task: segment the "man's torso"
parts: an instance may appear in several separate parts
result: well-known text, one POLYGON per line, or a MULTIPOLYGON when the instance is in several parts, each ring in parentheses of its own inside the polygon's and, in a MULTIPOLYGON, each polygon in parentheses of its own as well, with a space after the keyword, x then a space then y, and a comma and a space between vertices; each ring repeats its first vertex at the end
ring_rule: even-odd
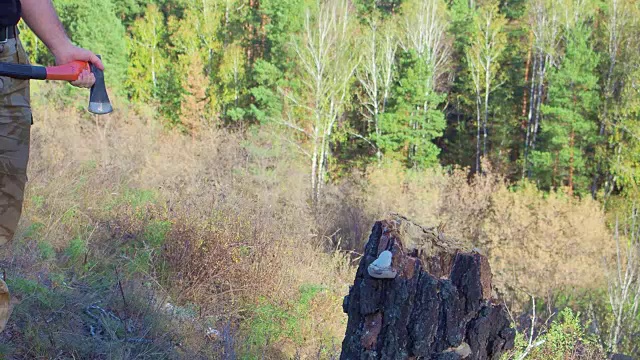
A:
POLYGON ((0 0, 0 27, 15 25, 17 24, 20 18, 21 14, 21 7, 20 0, 0 0))

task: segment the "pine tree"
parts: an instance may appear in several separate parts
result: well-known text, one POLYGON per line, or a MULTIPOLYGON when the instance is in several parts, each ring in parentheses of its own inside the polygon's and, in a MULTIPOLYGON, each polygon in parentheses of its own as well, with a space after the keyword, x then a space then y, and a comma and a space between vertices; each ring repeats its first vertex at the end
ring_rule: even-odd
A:
POLYGON ((278 86, 284 83, 284 73, 276 66, 270 62, 263 59, 258 59, 254 65, 252 73, 252 79, 256 85, 249 90, 253 101, 249 106, 249 114, 253 117, 261 124, 274 121, 282 116, 283 108, 282 96, 277 91, 278 86))
POLYGON ((472 168, 474 163, 473 153, 475 149, 475 139, 476 135, 475 124, 476 97, 473 82, 467 69, 466 62, 466 53, 471 40, 473 27, 474 1, 464 0, 451 0, 448 4, 450 17, 447 30, 452 39, 450 62, 452 71, 451 78, 453 79, 448 92, 447 107, 445 111, 448 115, 448 123, 443 138, 439 143, 447 150, 442 153, 441 160, 444 165, 454 164, 472 168))
POLYGON ((50 53, 45 45, 26 24, 24 21, 20 21, 18 25, 20 33, 20 38, 24 48, 29 55, 31 62, 44 65, 54 65, 55 60, 52 54, 50 53))
POLYGON ((522 177, 530 177, 532 168, 529 154, 536 149, 538 134, 541 124, 541 109, 544 99, 544 90, 548 80, 547 78, 549 70, 556 61, 561 29, 559 12, 563 8, 558 0, 530 0, 528 5, 528 17, 531 34, 530 38, 531 44, 531 56, 533 60, 527 63, 531 66, 531 74, 527 86, 528 98, 526 121, 526 132, 524 144, 522 177))
POLYGON ((398 12, 402 5, 405 0, 355 0, 354 3, 358 10, 358 16, 362 19, 370 18, 371 14, 378 13, 385 17, 393 15, 398 12))
POLYGON ((186 65, 186 75, 183 87, 184 89, 180 110, 180 118, 182 127, 193 136, 197 134, 206 126, 211 126, 207 122, 207 92, 208 80, 204 73, 204 66, 201 55, 197 52, 190 52, 180 56, 180 63, 186 65))
POLYGON ((283 103, 283 98, 278 89, 291 87, 294 80, 294 70, 296 53, 290 44, 292 36, 300 32, 304 23, 304 12, 306 0, 261 0, 257 15, 260 19, 262 30, 261 41, 262 57, 255 60, 248 70, 246 76, 246 86, 250 89, 247 93, 251 97, 246 101, 249 103, 247 111, 246 118, 261 123, 274 120, 282 115, 283 103))
POLYGON ((403 5, 400 39, 400 61, 398 65, 400 73, 394 90, 395 100, 392 107, 380 119, 380 134, 372 138, 386 156, 402 158, 408 167, 426 167, 435 165, 440 151, 433 141, 442 135, 445 126, 444 115, 438 107, 446 98, 438 89, 449 68, 447 63, 451 54, 451 47, 448 41, 447 30, 448 15, 445 3, 440 1, 419 1, 413 0, 403 5))
MULTIPOLYGON (((181 91, 175 96, 181 96, 179 104, 180 113, 179 118, 182 126, 192 131, 198 131, 202 126, 214 124, 219 116, 221 102, 214 80, 216 60, 219 55, 221 43, 218 39, 218 20, 222 17, 221 10, 216 1, 191 1, 185 9, 181 17, 171 16, 169 20, 170 44, 170 58, 174 61, 171 65, 172 72, 179 75, 181 91)), ((172 101, 169 99, 162 99, 162 101, 172 101)))
POLYGON ((432 71, 427 64, 413 51, 403 54, 400 66, 404 69, 394 90, 395 100, 389 111, 381 116, 380 123, 380 135, 373 138, 387 157, 401 159, 407 167, 416 168, 426 168, 437 164, 440 150, 433 141, 441 136, 446 125, 443 112, 436 107, 445 99, 444 94, 436 93, 430 86, 430 81, 433 77, 432 71))
POLYGON ((112 0, 114 4, 115 8, 115 12, 117 16, 121 21, 124 26, 128 28, 134 21, 145 14, 147 10, 149 5, 153 5, 157 7, 157 4, 154 4, 153 0, 112 0))
POLYGON ((122 90, 128 66, 126 43, 126 33, 123 25, 116 15, 116 10, 112 0, 61 0, 55 2, 56 9, 72 41, 77 45, 101 55, 105 66, 105 78, 111 91, 122 90))
POLYGON ((449 32, 453 35, 455 40, 453 45, 455 56, 458 60, 462 60, 462 59, 467 47, 470 46, 470 41, 473 37, 472 35, 474 31, 474 14, 476 9, 475 5, 475 1, 463 0, 452 0, 449 6, 450 10, 449 11, 451 18, 449 25, 449 32))
POLYGON ((576 24, 566 35, 566 45, 565 54, 561 64, 549 74, 550 85, 547 104, 542 106, 542 112, 545 117, 545 122, 541 127, 541 144, 538 150, 532 152, 533 172, 543 188, 554 188, 567 187, 570 194, 574 191, 581 193, 588 191, 591 172, 588 165, 597 135, 598 81, 595 71, 598 65, 599 57, 590 44, 591 32, 586 24, 576 24))

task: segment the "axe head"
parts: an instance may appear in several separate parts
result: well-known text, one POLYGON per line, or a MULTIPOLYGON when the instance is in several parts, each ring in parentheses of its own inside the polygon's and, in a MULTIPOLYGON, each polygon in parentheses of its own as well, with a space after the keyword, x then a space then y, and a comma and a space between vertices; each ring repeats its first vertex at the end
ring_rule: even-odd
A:
MULTIPOLYGON (((90 98, 88 110, 92 113, 100 115, 111 113, 113 110, 106 88, 103 71, 91 64, 91 71, 94 75, 96 80, 90 91, 90 98)), ((97 56, 101 59, 100 55, 97 56)))

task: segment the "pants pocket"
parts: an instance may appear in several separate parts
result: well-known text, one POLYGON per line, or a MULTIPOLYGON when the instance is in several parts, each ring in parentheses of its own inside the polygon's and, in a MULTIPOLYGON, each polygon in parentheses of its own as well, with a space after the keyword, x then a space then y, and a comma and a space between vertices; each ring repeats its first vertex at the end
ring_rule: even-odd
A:
MULTIPOLYGON (((17 120, 16 116, 21 116, 20 123, 27 125, 32 125, 30 97, 30 80, 16 79, 4 76, 6 77, 0 77, 0 110, 3 114, 8 113, 17 120)), ((13 54, 0 61, 17 64, 31 65, 29 58, 22 44, 19 39, 10 39, 5 45, 5 50, 0 55, 13 54)))
POLYGON ((18 37, 16 44, 16 48, 17 60, 19 64, 31 65, 31 62, 29 57, 23 44, 19 38, 18 37))

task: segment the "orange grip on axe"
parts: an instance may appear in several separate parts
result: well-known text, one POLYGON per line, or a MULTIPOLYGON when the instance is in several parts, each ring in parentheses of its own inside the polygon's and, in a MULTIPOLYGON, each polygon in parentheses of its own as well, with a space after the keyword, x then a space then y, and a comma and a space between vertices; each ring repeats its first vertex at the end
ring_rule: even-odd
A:
POLYGON ((46 80, 55 80, 74 81, 78 79, 80 74, 85 70, 91 71, 90 67, 88 62, 80 61, 74 61, 67 64, 62 65, 58 66, 54 66, 46 67, 46 80))
MULTIPOLYGON (((67 64, 47 67, 35 65, 19 64, 0 62, 0 76, 6 76, 17 79, 52 80, 74 81, 78 79, 81 73, 85 70, 89 71, 94 74, 96 80, 90 91, 89 111, 95 114, 107 114, 113 111, 105 85, 103 71, 88 62, 82 61, 74 61, 67 64)), ((101 55, 97 55, 99 59, 101 55)))
MULTIPOLYGON (((103 72, 93 65, 88 62, 80 61, 73 61, 63 65, 46 67, 46 80, 58 80, 73 81, 77 80, 82 72, 86 70, 94 74, 96 80, 91 89, 90 96, 89 111, 95 114, 106 114, 112 112, 112 108, 105 86, 103 72)), ((100 54, 96 56, 100 59, 100 54)))

